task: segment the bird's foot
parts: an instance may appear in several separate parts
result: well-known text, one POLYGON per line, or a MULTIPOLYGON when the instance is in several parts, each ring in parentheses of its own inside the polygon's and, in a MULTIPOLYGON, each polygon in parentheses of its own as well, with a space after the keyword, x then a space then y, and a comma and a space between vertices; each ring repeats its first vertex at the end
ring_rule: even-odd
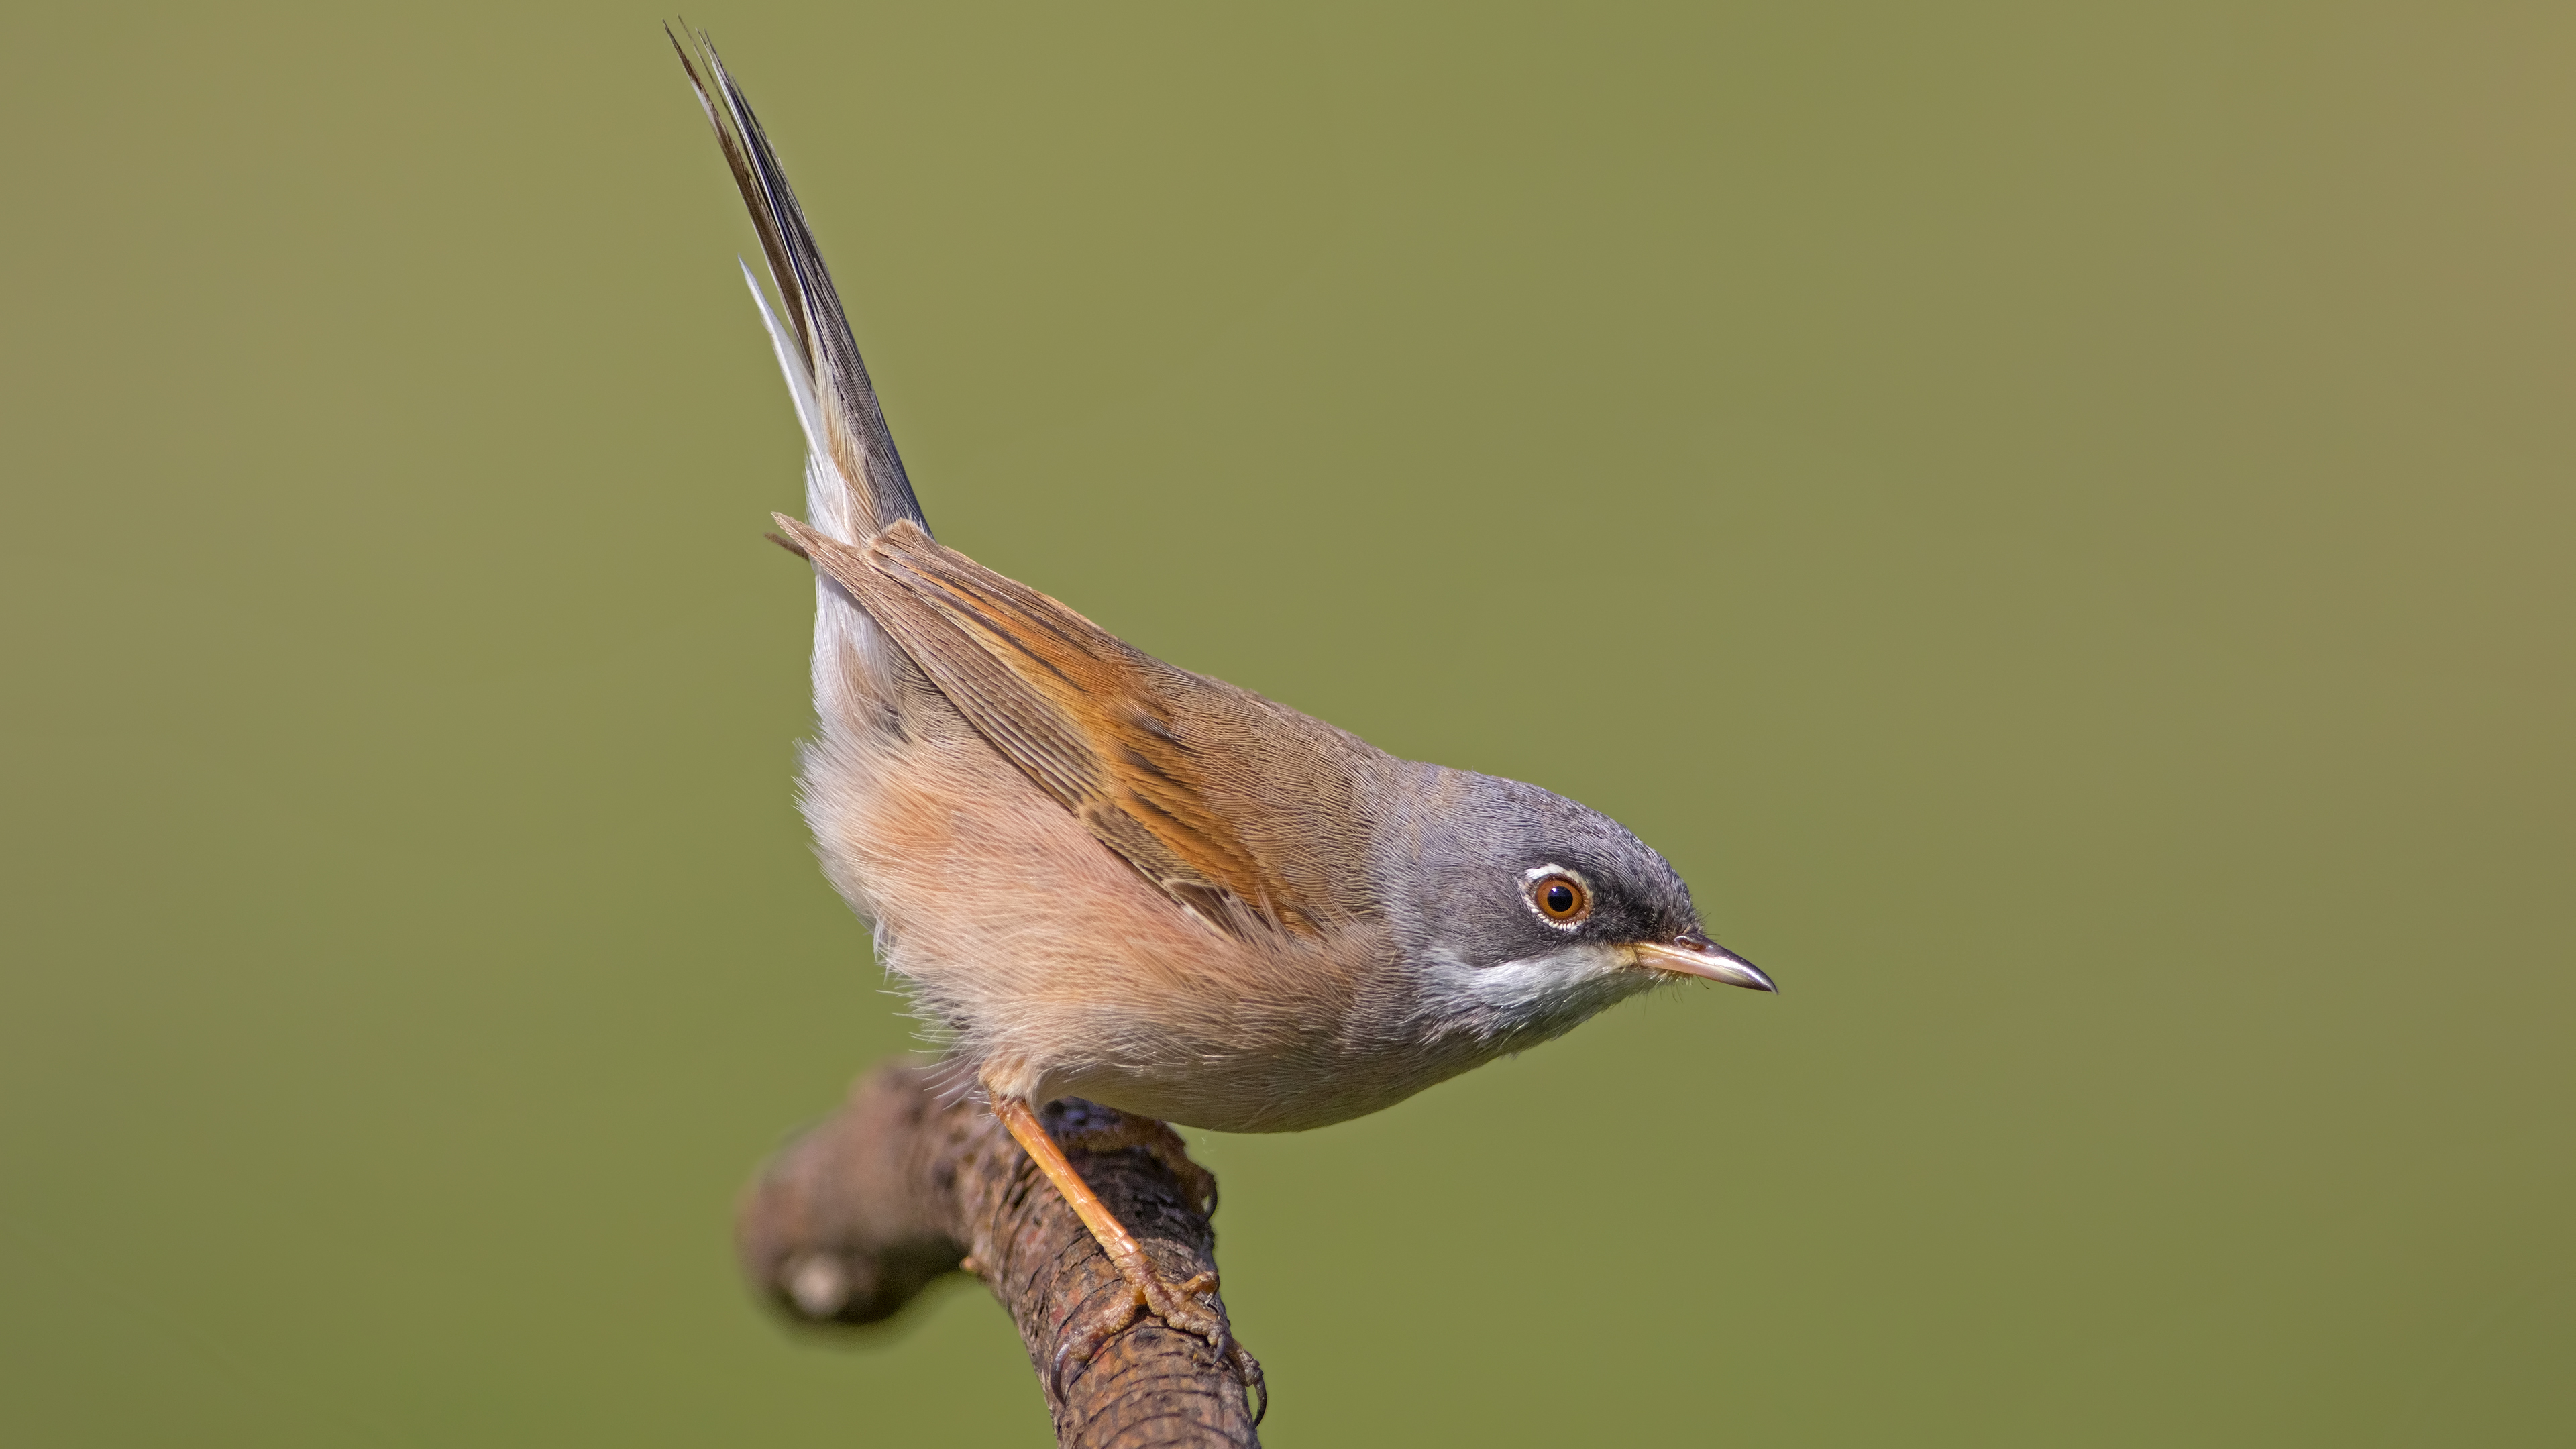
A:
POLYGON ((1247 1391, 1258 1395, 1255 1425, 1265 1416, 1268 1402, 1265 1378, 1259 1362, 1233 1337, 1223 1311, 1211 1301, 1219 1289, 1215 1272, 1201 1272, 1177 1283, 1162 1278, 1147 1265, 1120 1264, 1125 1290, 1077 1326, 1069 1326, 1053 1358, 1052 1373, 1059 1400, 1068 1376, 1088 1363, 1108 1341, 1127 1329, 1140 1315, 1151 1314, 1174 1331, 1206 1341, 1220 1365, 1233 1369, 1247 1391))
POLYGON ((1175 1331, 1208 1343, 1219 1367, 1231 1369, 1247 1390, 1260 1394, 1254 1424, 1266 1413, 1268 1398, 1260 1364, 1234 1340, 1217 1299, 1218 1278, 1211 1269, 1174 1283, 1155 1270, 1141 1244, 1093 1190, 1064 1154, 1066 1145, 1091 1156, 1139 1148, 1154 1157, 1211 1213, 1215 1205, 1215 1179, 1190 1159, 1176 1134, 1162 1122, 1129 1116, 1074 1098, 1049 1106, 1045 1122, 1026 1100, 995 1088, 992 1109, 1041 1174, 1051 1181, 1124 1281, 1109 1303, 1065 1328, 1049 1369, 1049 1388, 1060 1404, 1067 1380, 1143 1314, 1150 1314, 1175 1331))

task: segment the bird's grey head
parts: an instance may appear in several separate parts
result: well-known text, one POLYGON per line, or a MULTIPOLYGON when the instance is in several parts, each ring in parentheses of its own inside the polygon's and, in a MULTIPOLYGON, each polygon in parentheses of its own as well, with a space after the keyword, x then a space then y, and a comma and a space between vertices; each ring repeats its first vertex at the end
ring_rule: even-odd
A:
POLYGON ((1616 822, 1575 802, 1522 782, 1427 766, 1436 772, 1406 830, 1391 833, 1386 846, 1407 858, 1382 862, 1380 878, 1404 882, 1391 912, 1399 956, 1413 978, 1425 1027, 1515 1050, 1558 1035, 1607 1006, 1664 981, 1690 976, 1767 991, 1776 989, 1762 971, 1707 939, 1687 886, 1662 856, 1616 822))

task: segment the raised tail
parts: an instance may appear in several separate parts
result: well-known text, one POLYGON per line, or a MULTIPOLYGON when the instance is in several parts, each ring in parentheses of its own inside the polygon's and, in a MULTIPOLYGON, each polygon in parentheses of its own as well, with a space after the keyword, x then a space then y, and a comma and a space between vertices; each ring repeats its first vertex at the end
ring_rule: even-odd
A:
POLYGON ((667 29, 748 207, 788 324, 783 325, 745 263, 745 271, 788 383, 808 445, 808 513, 816 527, 847 542, 859 543, 905 518, 927 529, 839 300, 797 201, 752 109, 702 31, 667 29))

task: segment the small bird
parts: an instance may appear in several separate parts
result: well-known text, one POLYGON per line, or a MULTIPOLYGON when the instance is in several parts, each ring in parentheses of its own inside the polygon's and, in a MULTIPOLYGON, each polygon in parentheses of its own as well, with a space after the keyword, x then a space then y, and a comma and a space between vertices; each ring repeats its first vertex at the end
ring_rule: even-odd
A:
MULTIPOLYGON (((1048 1136, 1035 1110, 1057 1098, 1083 1097, 1140 1117, 1228 1132, 1302 1131, 1371 1113, 1480 1064, 1552 1039, 1614 1003, 1680 977, 1776 991, 1764 972, 1709 939, 1684 881, 1660 855, 1610 818, 1536 786, 1389 756, 1353 735, 1241 688, 1155 660, 1055 600, 935 542, 900 460, 835 289, 762 127, 703 32, 672 36, 760 236, 778 307, 744 265, 807 442, 805 522, 777 514, 778 541, 813 564, 818 596, 811 682, 820 730, 802 753, 799 796, 828 878, 874 930, 878 955, 1135 1291, 1077 1336, 1083 1358, 1142 1311, 1206 1339, 1257 1383, 1258 1369, 1207 1302, 1214 1276, 1167 1282, 1048 1136)), ((1167 1131, 1146 1145, 1202 1179, 1167 1131)))

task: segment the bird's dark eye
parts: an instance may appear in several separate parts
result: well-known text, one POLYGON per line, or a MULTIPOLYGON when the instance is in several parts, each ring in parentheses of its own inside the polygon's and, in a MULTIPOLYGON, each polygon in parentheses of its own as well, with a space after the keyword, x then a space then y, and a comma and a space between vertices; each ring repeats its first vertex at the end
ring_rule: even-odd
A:
POLYGON ((1530 901, 1542 915, 1552 922, 1569 925, 1581 920, 1589 911, 1589 893, 1580 882, 1565 874, 1549 874, 1534 881, 1529 888, 1530 901))

